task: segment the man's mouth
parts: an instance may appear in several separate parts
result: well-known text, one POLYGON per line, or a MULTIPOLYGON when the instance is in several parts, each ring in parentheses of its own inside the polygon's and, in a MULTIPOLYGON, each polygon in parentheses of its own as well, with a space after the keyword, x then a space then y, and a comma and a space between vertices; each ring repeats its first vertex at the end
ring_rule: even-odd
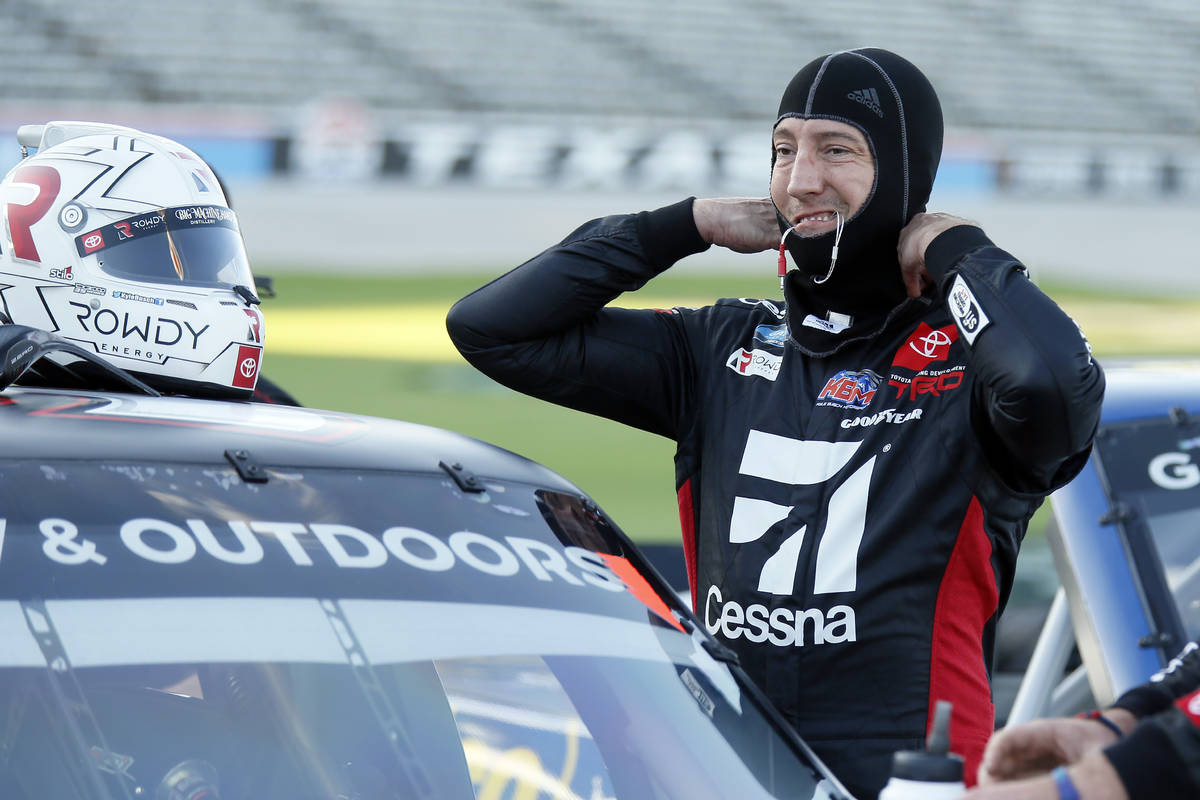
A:
POLYGON ((802 215, 794 219, 793 224, 793 229, 800 233, 825 227, 836 223, 837 216, 834 210, 826 210, 802 215))

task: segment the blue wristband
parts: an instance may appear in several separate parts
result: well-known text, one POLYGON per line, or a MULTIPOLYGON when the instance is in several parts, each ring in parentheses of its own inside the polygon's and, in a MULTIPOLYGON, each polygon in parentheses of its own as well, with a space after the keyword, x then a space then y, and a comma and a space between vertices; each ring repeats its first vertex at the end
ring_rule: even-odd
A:
POLYGON ((1124 737, 1122 730, 1111 720, 1099 711, 1094 711, 1087 715, 1087 718, 1099 722, 1109 728, 1119 739, 1124 737))
POLYGON ((1080 796, 1069 775, 1065 766, 1059 766, 1052 771, 1051 775, 1055 782, 1060 800, 1080 800, 1080 796))

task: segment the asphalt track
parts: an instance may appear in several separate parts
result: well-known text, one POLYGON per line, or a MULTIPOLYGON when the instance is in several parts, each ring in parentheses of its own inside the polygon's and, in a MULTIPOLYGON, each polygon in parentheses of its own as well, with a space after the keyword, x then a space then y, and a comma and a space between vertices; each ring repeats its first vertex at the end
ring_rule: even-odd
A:
MULTIPOLYGON (((417 189, 379 183, 335 186, 266 181, 232 188, 250 258, 256 269, 322 271, 343 270, 352 274, 500 270, 516 265, 593 217, 666 205, 686 196, 686 192, 604 192, 482 189, 463 186, 443 189, 417 189)), ((964 195, 935 198, 929 209, 955 213, 980 222, 993 240, 1028 263, 1035 278, 1143 292, 1200 296, 1200 200, 1168 202, 1112 198, 1049 201, 1036 198, 994 198, 964 195)), ((771 254, 747 256, 711 250, 687 260, 675 269, 775 271, 771 254)))

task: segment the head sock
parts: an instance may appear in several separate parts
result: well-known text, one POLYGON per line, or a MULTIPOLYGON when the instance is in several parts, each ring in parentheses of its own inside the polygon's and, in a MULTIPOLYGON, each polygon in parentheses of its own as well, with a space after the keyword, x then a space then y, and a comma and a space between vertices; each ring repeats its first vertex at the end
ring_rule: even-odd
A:
POLYGON ((787 274, 785 294, 791 309, 820 314, 831 310, 861 318, 880 317, 906 299, 896 251, 900 231, 914 215, 924 210, 930 194, 942 149, 943 125, 939 101, 929 81, 912 63, 886 50, 866 48, 830 54, 811 61, 794 76, 782 95, 776 125, 785 118, 826 119, 849 124, 864 133, 875 161, 875 184, 864 206, 835 230, 812 238, 789 233, 789 222, 777 211, 783 242, 798 268, 787 274))

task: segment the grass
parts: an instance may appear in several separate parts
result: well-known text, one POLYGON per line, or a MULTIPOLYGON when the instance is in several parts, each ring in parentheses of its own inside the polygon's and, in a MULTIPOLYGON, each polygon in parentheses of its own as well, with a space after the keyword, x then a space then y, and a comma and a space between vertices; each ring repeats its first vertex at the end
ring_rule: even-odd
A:
MULTIPOLYGON (((480 375, 462 361, 445 336, 443 319, 452 302, 492 276, 355 277, 289 273, 276 276, 277 298, 265 301, 267 344, 264 372, 309 406, 402 419, 448 428, 497 444, 548 465, 584 489, 634 538, 643 542, 674 542, 678 534, 671 441, 517 394, 480 375)), ((1146 355, 1200 356, 1200 304, 1198 300, 1110 294, 1066 286, 1042 286, 1082 325, 1099 357, 1146 355)), ((675 276, 666 274, 622 302, 645 306, 701 305, 719 296, 772 296, 770 281, 759 276, 675 276)))

